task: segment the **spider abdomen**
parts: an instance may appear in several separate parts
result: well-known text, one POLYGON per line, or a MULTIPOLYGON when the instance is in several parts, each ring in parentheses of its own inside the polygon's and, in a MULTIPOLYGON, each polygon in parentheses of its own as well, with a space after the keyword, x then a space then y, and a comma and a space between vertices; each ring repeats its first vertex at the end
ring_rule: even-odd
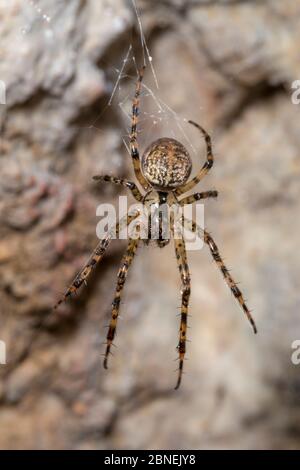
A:
POLYGON ((191 172, 192 164, 190 156, 188 152, 182 144, 176 140, 171 138, 160 138, 152 143, 145 151, 142 158, 142 167, 143 173, 148 182, 155 188, 162 189, 171 190, 178 187, 186 182, 191 172))

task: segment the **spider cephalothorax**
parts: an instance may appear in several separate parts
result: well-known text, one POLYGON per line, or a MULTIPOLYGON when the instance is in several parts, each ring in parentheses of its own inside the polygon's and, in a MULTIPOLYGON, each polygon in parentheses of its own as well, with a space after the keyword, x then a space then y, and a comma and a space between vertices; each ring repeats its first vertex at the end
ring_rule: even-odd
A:
POLYGON ((163 190, 172 190, 180 186, 186 182, 191 173, 192 165, 190 155, 182 144, 173 138, 161 138, 150 144, 144 153, 142 159, 142 170, 145 177, 149 184, 155 188, 163 190))
MULTIPOLYGON (((186 338, 188 309, 190 293, 190 277, 185 245, 184 235, 178 237, 175 233, 172 224, 170 224, 170 234, 164 235, 163 230, 164 212, 159 209, 164 205, 181 207, 202 199, 217 197, 217 191, 206 191, 179 198, 183 194, 190 190, 203 179, 213 165, 213 156, 210 136, 204 129, 193 121, 188 122, 200 130, 206 142, 206 161, 196 176, 188 182, 192 164, 188 152, 180 142, 170 138, 158 139, 147 148, 142 159, 142 168, 140 160, 137 139, 137 126, 140 94, 144 68, 139 72, 132 108, 132 122, 130 140, 130 147, 133 166, 136 178, 146 194, 142 193, 134 182, 106 175, 94 176, 95 180, 109 182, 122 185, 129 189, 136 200, 151 213, 151 209, 155 209, 155 215, 148 226, 148 240, 152 232, 149 228, 154 225, 158 247, 163 247, 170 242, 171 235, 174 239, 175 251, 182 284, 181 293, 182 298, 181 309, 181 317, 178 348, 179 358, 179 371, 176 388, 180 386, 183 369, 183 365, 186 349, 186 338)), ((128 248, 123 257, 118 274, 118 280, 114 299, 112 303, 111 321, 108 332, 104 362, 104 367, 107 368, 108 358, 115 335, 120 306, 121 296, 125 283, 128 271, 140 241, 139 237, 130 238, 129 234, 128 248)), ((218 248, 211 235, 193 221, 183 218, 184 227, 197 234, 208 247, 213 259, 223 275, 226 282, 251 324, 256 334, 256 328, 255 323, 240 291, 221 258, 218 248)), ((127 214, 99 243, 87 263, 77 275, 63 297, 58 301, 57 306, 78 290, 81 285, 86 282, 94 267, 101 261, 114 232, 119 233, 119 229, 124 223, 128 225, 136 219, 139 214, 127 214)))

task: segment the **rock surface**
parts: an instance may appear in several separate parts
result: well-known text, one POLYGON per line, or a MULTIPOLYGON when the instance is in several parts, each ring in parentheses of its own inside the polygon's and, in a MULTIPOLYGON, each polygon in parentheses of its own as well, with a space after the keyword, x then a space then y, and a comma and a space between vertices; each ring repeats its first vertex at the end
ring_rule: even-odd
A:
POLYGON ((189 255, 192 284, 188 351, 183 384, 178 392, 173 391, 177 339, 179 323, 180 284, 172 245, 160 250, 154 246, 140 247, 126 284, 114 354, 107 372, 101 367, 103 346, 120 258, 125 246, 123 241, 114 241, 101 265, 78 296, 53 313, 52 306, 96 245, 96 206, 101 202, 117 202, 119 191, 109 185, 99 187, 91 181, 94 174, 105 173, 133 178, 130 159, 122 140, 128 138, 130 99, 134 93, 135 63, 141 61, 140 30, 131 3, 120 0, 73 0, 15 1, 0 3, 0 79, 6 86, 6 104, 0 104, 0 340, 7 342, 7 365, 0 365, 0 449, 99 449, 300 448, 300 366, 291 364, 292 342, 300 337, 299 297, 300 169, 299 107, 291 103, 291 83, 300 78, 299 54, 300 6, 293 0, 266 0, 261 2, 174 0, 137 2, 159 86, 157 90, 151 67, 146 70, 139 139, 142 149, 159 135, 168 135, 193 144, 194 171, 201 163, 198 155, 204 151, 200 135, 185 125, 184 118, 199 121, 213 136, 216 166, 203 182, 203 189, 219 189, 219 200, 205 203, 205 220, 235 278, 239 280, 257 322, 259 334, 254 336, 205 248, 189 255))

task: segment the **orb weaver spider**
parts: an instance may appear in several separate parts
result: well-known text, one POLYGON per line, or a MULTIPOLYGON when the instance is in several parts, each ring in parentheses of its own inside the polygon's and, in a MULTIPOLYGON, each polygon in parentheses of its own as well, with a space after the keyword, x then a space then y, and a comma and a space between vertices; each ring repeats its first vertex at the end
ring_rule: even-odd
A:
MULTIPOLYGON (((202 127, 193 121, 187 121, 202 133, 206 143, 206 161, 196 176, 188 181, 192 167, 190 155, 182 144, 173 138, 161 138, 153 142, 145 151, 140 162, 139 149, 137 139, 137 130, 140 96, 145 66, 139 72, 132 107, 132 119, 130 139, 130 148, 134 172, 139 183, 147 194, 142 194, 134 182, 106 175, 93 176, 93 180, 108 182, 123 186, 129 189, 136 200, 149 208, 153 205, 159 206, 163 204, 183 206, 202 199, 217 198, 218 192, 214 190, 196 193, 179 199, 177 198, 183 194, 189 191, 202 180, 212 167, 214 160, 210 135, 202 127)), ((190 277, 185 245, 184 237, 178 238, 174 237, 175 251, 182 284, 181 294, 182 298, 178 349, 179 357, 178 377, 175 389, 179 388, 182 377, 184 360, 186 349, 186 335, 189 299, 191 291, 190 286, 190 277)), ((135 255, 140 239, 129 238, 127 249, 122 259, 118 274, 117 286, 112 306, 111 319, 107 335, 106 349, 104 357, 104 367, 107 368, 109 354, 115 336, 121 297, 129 269, 135 255)), ((218 248, 211 235, 200 227, 192 220, 184 220, 184 226, 199 236, 208 247, 213 258, 220 270, 226 282, 252 326, 254 333, 257 333, 257 328, 240 290, 233 279, 220 256, 218 248)), ((57 303, 54 308, 58 307, 61 303, 78 290, 81 285, 86 282, 91 272, 102 259, 111 239, 111 231, 100 241, 86 264, 77 275, 63 296, 57 303)), ((162 238, 159 226, 159 236, 156 241, 158 246, 162 248, 171 240, 162 238)), ((127 214, 125 224, 129 225, 137 216, 127 214)), ((118 234, 121 226, 122 220, 116 225, 116 233, 118 234)), ((157 220, 158 226, 162 221, 157 220)))

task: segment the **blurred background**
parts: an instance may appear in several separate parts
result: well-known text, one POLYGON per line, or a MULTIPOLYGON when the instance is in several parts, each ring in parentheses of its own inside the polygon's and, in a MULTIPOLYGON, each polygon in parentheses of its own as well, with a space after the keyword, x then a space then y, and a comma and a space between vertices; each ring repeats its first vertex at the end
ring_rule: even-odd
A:
POLYGON ((299 242, 300 105, 292 104, 292 83, 300 77, 300 3, 294 0, 231 1, 211 0, 137 0, 143 34, 132 1, 118 0, 1 0, 0 5, 0 80, 5 89, 0 106, 0 340, 6 343, 6 365, 0 365, 0 449, 175 449, 300 448, 300 367, 291 362, 292 342, 300 339, 299 290, 300 257, 299 242), (180 294, 180 281, 172 244, 160 251, 156 246, 140 247, 126 283, 117 335, 108 372, 102 366, 105 339, 119 263, 126 244, 115 239, 101 264, 78 296, 53 312, 52 307, 97 244, 95 229, 97 223, 96 208, 101 202, 115 202, 126 191, 109 185, 97 186, 91 176, 101 173, 134 178, 127 150, 130 102, 135 89, 136 67, 143 63, 143 49, 148 64, 141 103, 139 138, 141 150, 158 136, 175 136, 191 150, 195 173, 206 158, 200 134, 185 125, 185 118, 197 121, 212 134, 215 152, 215 166, 198 189, 219 189, 219 198, 205 203, 205 225, 214 236, 223 257, 247 299, 258 326, 258 336, 253 333, 206 249, 189 253, 192 288, 185 373, 180 390, 175 391, 180 294), (142 47, 143 36, 149 49, 142 47))

